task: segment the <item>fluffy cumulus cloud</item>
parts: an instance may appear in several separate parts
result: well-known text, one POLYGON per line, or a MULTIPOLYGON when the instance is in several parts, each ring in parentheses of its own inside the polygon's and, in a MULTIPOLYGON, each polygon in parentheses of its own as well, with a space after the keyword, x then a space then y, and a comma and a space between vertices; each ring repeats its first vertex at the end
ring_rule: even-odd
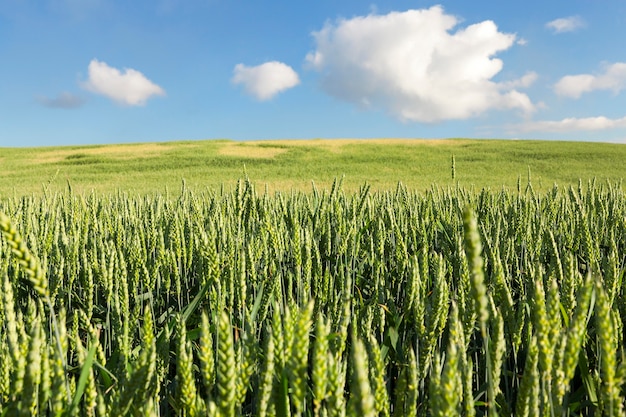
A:
POLYGON ((37 97, 37 101, 42 105, 50 108, 71 109, 80 107, 84 104, 85 100, 83 98, 68 92, 61 92, 58 96, 54 97, 49 97, 43 96, 37 97))
POLYGON ((499 83, 491 79, 503 69, 503 61, 494 57, 497 53, 508 49, 516 43, 516 35, 499 32, 494 22, 486 21, 455 29, 459 22, 456 17, 446 14, 440 5, 427 9, 357 17, 326 24, 320 31, 313 33, 317 48, 306 56, 308 65, 321 74, 321 86, 328 94, 365 107, 381 107, 403 121, 436 122, 449 119, 465 119, 476 116, 490 109, 516 109, 529 113, 535 109, 528 96, 516 90, 529 85, 537 76, 532 73, 518 80, 499 83))
POLYGON ((532 122, 517 126, 516 130, 520 130, 526 132, 536 131, 545 132, 565 132, 588 131, 594 131, 621 128, 626 128, 626 117, 615 119, 608 118, 603 116, 598 117, 576 118, 567 118, 556 121, 540 121, 532 122))
POLYGON ((586 26, 585 21, 581 17, 577 16, 570 16, 568 17, 555 19, 545 24, 545 26, 556 33, 572 32, 582 28, 586 26))
POLYGON ((134 106, 140 106, 145 104, 148 99, 154 96, 161 96, 165 95, 165 91, 159 86, 155 84, 138 71, 133 69, 124 69, 123 72, 115 68, 109 66, 105 63, 95 59, 90 62, 88 70, 88 80, 82 83, 82 87, 87 90, 107 97, 123 105, 134 106))
POLYGON ((554 89, 557 94, 561 96, 573 98, 579 98, 583 93, 587 93, 596 90, 609 90, 616 94, 626 87, 626 63, 620 62, 605 66, 604 72, 595 75, 589 74, 569 75, 562 78, 555 84, 554 89))
POLYGON ((235 84, 241 84, 247 93, 261 101, 269 100, 276 95, 299 84, 300 82, 298 75, 291 67, 283 63, 275 61, 270 61, 257 66, 248 67, 242 64, 238 64, 234 67, 232 82, 235 84))

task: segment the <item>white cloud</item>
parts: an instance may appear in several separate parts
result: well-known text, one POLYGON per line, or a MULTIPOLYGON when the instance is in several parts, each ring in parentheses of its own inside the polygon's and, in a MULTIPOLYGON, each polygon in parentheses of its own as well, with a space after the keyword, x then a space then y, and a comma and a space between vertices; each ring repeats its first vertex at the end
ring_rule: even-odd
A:
POLYGON ((519 79, 500 83, 501 88, 507 89, 522 88, 529 88, 537 79, 539 75, 535 72, 531 72, 533 71, 527 73, 519 79))
POLYGON ((547 28, 552 30, 556 33, 560 33, 569 32, 575 31, 586 26, 586 22, 582 18, 578 16, 570 16, 568 17, 555 19, 545 24, 547 28))
POLYGON ((248 67, 242 64, 237 64, 234 69, 234 74, 232 80, 233 84, 242 84, 246 92, 259 100, 264 101, 270 99, 279 93, 296 86, 300 83, 298 75, 291 67, 283 63, 275 61, 270 61, 257 66, 248 67))
POLYGON ((502 61, 492 57, 497 53, 508 49, 516 42, 516 35, 499 32, 493 21, 486 21, 458 29, 453 33, 449 32, 458 24, 458 18, 444 13, 442 6, 435 6, 428 9, 394 12, 384 15, 372 15, 339 20, 334 24, 328 23, 319 31, 313 33, 317 49, 307 55, 307 63, 321 74, 321 86, 329 95, 363 106, 381 107, 403 121, 435 122, 448 119, 467 119, 491 109, 518 109, 531 113, 535 108, 528 96, 513 89, 514 86, 490 81, 503 67, 502 61))
POLYGON ((49 98, 51 97, 41 96, 37 97, 37 101, 42 105, 46 107, 52 108, 56 108, 69 109, 81 107, 85 101, 83 98, 68 92, 62 92, 57 97, 49 98))
POLYGON ((567 118, 557 121, 538 121, 517 125, 514 130, 529 132, 534 131, 549 132, 591 131, 604 130, 619 128, 626 128, 626 117, 615 119, 608 118, 604 116, 597 117, 577 118, 567 118))
POLYGON ((626 87, 626 63, 618 63, 620 62, 605 66, 605 70, 603 73, 596 75, 589 74, 569 75, 562 78, 555 84, 554 89, 558 95, 573 98, 579 98, 583 93, 587 93, 596 90, 609 90, 616 94, 626 87))
POLYGON ((144 105, 147 100, 151 97, 157 95, 164 96, 165 92, 161 87, 155 84, 148 79, 139 71, 132 69, 124 69, 123 73, 119 70, 109 66, 105 63, 95 59, 90 62, 88 70, 89 75, 88 80, 82 83, 82 87, 87 90, 95 93, 103 95, 123 105, 136 106, 144 105))

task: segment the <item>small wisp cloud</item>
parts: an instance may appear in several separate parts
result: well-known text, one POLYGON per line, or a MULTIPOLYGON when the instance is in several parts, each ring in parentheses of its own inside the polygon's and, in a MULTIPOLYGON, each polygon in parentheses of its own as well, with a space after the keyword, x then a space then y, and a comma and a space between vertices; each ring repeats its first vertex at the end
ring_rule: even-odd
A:
POLYGON ((626 117, 614 119, 603 116, 596 117, 576 118, 566 118, 561 120, 549 121, 536 121, 517 126, 517 130, 525 132, 531 132, 535 131, 546 132, 552 132, 557 133, 562 132, 593 131, 606 130, 620 128, 626 128, 626 117))
MULTIPOLYGON (((619 62, 611 64, 605 64, 602 72, 595 74, 580 74, 563 76, 554 86, 554 90, 557 95, 567 98, 578 99, 584 94, 600 90, 612 91, 616 95, 626 88, 626 63, 619 62)), ((514 126, 511 131, 520 132, 546 132, 559 133, 583 131, 601 131, 626 128, 626 117, 616 118, 611 118, 604 116, 593 116, 591 117, 571 117, 558 120, 548 120, 528 122, 514 126)))
POLYGON ((275 61, 270 61, 257 66, 247 66, 243 64, 237 64, 234 69, 233 73, 232 82, 236 85, 242 85, 246 93, 260 101, 264 101, 269 100, 278 94, 296 86, 300 83, 298 75, 291 67, 281 62, 275 61))
POLYGON ((598 90, 607 90, 617 94, 622 90, 626 88, 626 63, 619 62, 610 65, 606 65, 602 73, 594 75, 590 74, 569 75, 562 78, 555 84, 554 88, 555 94, 565 97, 577 99, 583 94, 598 90))
POLYGON ((559 18, 546 23, 546 28, 550 29, 555 33, 559 33, 572 32, 580 29, 585 27, 586 23, 581 17, 577 16, 570 16, 563 18, 559 18))
POLYGON ((73 94, 69 92, 63 92, 58 95, 54 97, 41 96, 37 97, 37 101, 42 105, 49 108, 64 109, 72 109, 80 107, 85 103, 85 100, 81 97, 73 94))
POLYGON ((529 115, 536 108, 528 96, 517 89, 528 87, 538 77, 532 72, 519 79, 498 83, 491 79, 503 69, 503 62, 493 56, 512 47, 516 42, 516 35, 499 32, 494 22, 486 21, 458 28, 459 20, 454 16, 445 13, 440 5, 428 9, 393 12, 383 15, 372 14, 328 23, 320 31, 312 33, 317 47, 306 57, 309 67, 320 73, 321 88, 328 94, 361 107, 381 108, 402 121, 434 122, 475 117, 491 109, 507 110, 515 109, 529 115))
POLYGON ((122 71, 95 59, 90 62, 88 70, 88 79, 81 84, 84 89, 91 92, 102 95, 111 99, 120 104, 128 106, 140 106, 145 105, 146 101, 154 96, 165 96, 164 89, 152 82, 137 70, 126 68, 122 71))

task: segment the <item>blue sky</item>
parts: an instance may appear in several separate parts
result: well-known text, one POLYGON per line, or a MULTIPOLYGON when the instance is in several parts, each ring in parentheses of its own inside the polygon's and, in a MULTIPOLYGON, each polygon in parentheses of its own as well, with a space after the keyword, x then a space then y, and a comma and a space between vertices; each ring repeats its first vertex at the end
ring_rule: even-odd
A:
POLYGON ((116 143, 225 138, 238 140, 332 138, 445 138, 449 137, 522 138, 626 142, 626 2, 619 0, 590 0, 505 2, 499 1, 391 1, 380 3, 347 0, 289 1, 201 0, 0 0, 0 146, 33 146, 116 143))

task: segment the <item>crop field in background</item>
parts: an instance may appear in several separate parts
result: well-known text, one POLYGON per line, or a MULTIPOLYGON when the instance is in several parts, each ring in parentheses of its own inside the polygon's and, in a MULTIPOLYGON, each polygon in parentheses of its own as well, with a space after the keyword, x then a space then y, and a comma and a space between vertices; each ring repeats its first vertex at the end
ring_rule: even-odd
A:
POLYGON ((601 144, 487 141, 347 141, 239 142, 217 141, 65 148, 2 149, 0 163, 0 415, 163 416, 546 416, 625 416, 626 376, 625 342, 626 198, 623 188, 625 146, 601 144))
POLYGON ((189 187, 198 191, 223 187, 233 189, 238 179, 248 176, 261 190, 288 192, 292 190, 311 192, 313 182, 321 189, 329 189, 334 179, 344 177, 343 188, 346 192, 354 192, 367 182, 375 190, 393 189, 400 181, 411 190, 425 191, 435 184, 442 187, 460 185, 466 188, 501 190, 502 186, 515 191, 519 177, 525 182, 530 171, 536 191, 547 191, 556 183, 561 186, 576 185, 579 179, 585 181, 595 178, 600 182, 626 179, 626 145, 574 142, 453 139, 447 140, 381 140, 300 140, 243 142, 221 141, 203 141, 94 146, 35 148, 0 148, 0 196, 16 196, 42 192, 45 186, 49 191, 64 191, 70 185, 75 192, 126 192, 137 194, 176 192, 184 178, 189 187), (451 174, 451 156, 455 157, 455 180, 451 174))

